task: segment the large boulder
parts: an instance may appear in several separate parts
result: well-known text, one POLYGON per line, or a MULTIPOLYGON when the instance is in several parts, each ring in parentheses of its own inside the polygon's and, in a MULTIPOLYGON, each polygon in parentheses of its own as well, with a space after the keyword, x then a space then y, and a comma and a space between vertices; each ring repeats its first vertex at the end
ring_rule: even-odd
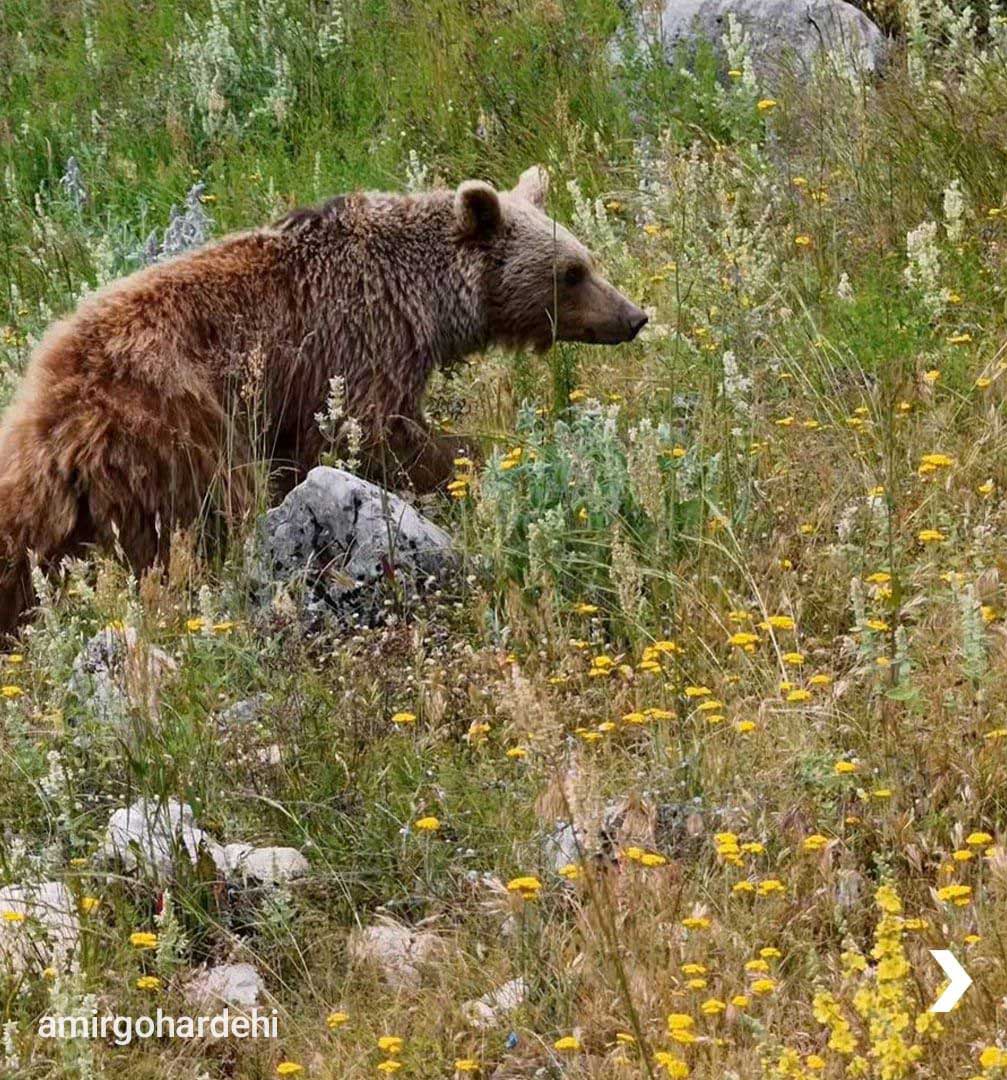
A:
POLYGON ((773 81, 784 68, 798 74, 810 71, 817 58, 826 51, 844 64, 864 73, 876 73, 883 67, 889 49, 886 37, 873 21, 860 10, 844 0, 663 0, 646 6, 637 26, 644 40, 658 43, 670 59, 681 47, 705 38, 722 52, 724 39, 729 29, 729 15, 733 14, 742 31, 747 35, 749 51, 756 74, 763 80, 773 81))
POLYGON ((301 581, 307 589, 306 604, 310 615, 336 614, 359 626, 381 623, 391 591, 405 589, 407 599, 425 586, 435 584, 453 565, 450 536, 400 498, 381 488, 343 470, 318 466, 275 508, 263 517, 259 530, 258 584, 268 597, 279 586, 301 581))

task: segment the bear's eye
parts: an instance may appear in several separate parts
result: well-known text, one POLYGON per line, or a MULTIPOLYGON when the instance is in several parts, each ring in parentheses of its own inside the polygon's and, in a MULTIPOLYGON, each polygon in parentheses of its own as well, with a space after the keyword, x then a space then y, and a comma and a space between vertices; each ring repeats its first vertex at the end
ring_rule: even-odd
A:
POLYGON ((580 284, 584 279, 586 275, 586 268, 581 264, 573 264, 567 268, 564 277, 565 284, 569 286, 575 286, 580 284))

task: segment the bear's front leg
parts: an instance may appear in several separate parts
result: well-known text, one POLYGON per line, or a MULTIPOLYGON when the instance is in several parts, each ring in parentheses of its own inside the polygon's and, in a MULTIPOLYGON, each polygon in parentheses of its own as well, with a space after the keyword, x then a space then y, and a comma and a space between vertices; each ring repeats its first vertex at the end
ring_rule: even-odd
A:
POLYGON ((456 474, 455 459, 463 456, 474 457, 474 442, 462 438, 436 434, 423 421, 404 417, 397 417, 390 421, 380 450, 366 459, 365 469, 371 479, 394 486, 403 482, 420 494, 443 488, 456 474))

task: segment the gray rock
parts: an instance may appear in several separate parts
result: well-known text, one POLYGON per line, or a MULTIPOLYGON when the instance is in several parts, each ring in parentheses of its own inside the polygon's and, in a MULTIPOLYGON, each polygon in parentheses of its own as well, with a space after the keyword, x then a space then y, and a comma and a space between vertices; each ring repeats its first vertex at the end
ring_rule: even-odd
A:
POLYGON ((556 873, 569 864, 576 864, 581 862, 588 844, 588 840, 585 830, 564 822, 557 822, 555 829, 541 843, 544 862, 556 873))
POLYGON ((266 692, 259 692, 246 699, 239 700, 220 713, 218 719, 218 725, 223 733, 229 733, 261 723, 262 719, 272 703, 272 695, 266 692))
POLYGON ((659 43, 666 56, 672 57, 679 46, 704 38, 722 51, 724 37, 728 30, 728 15, 733 13, 748 38, 750 55, 757 75, 772 81, 784 65, 798 73, 809 72, 817 57, 826 52, 862 73, 876 73, 884 66, 888 50, 888 40, 876 24, 860 10, 844 0, 665 0, 650 9, 641 19, 640 31, 644 40, 659 43))
POLYGON ((655 829, 656 839, 662 851, 677 859, 694 862, 708 846, 710 835, 716 830, 723 817, 722 810, 716 807, 706 807, 698 800, 683 803, 662 803, 657 806, 655 829))
POLYGON ((450 536, 396 496, 343 470, 318 466, 275 508, 260 521, 257 577, 261 599, 271 599, 279 586, 302 580, 308 588, 307 607, 311 615, 331 613, 363 626, 380 623, 388 585, 397 584, 414 590, 441 577, 454 563, 450 536))
POLYGON ((175 859, 183 851, 194 865, 202 848, 206 848, 219 869, 226 865, 222 847, 195 824, 192 807, 173 798, 163 802, 141 798, 129 806, 115 810, 108 824, 104 840, 98 852, 99 858, 120 861, 127 870, 139 869, 156 878, 172 877, 176 871, 175 859))
POLYGON ((69 889, 61 882, 44 881, 36 884, 9 885, 0 889, 0 974, 20 975, 32 969, 46 966, 53 958, 61 960, 76 950, 80 935, 80 926, 75 903, 69 889), (5 914, 22 917, 19 922, 1 917, 5 914))
POLYGON ((156 716, 159 704, 160 688, 165 678, 178 669, 175 661, 162 650, 139 641, 136 629, 107 627, 91 637, 75 658, 67 689, 90 708, 98 719, 106 723, 112 723, 123 719, 131 708, 145 711, 148 716, 156 716))
POLYGON ((855 870, 851 868, 841 868, 836 871, 834 882, 835 901, 841 912, 850 912, 862 906, 865 882, 862 876, 855 870))
POLYGON ((257 1006, 265 986, 260 975, 251 964, 242 962, 218 965, 197 972, 185 987, 185 998, 195 1006, 216 1005, 222 1004, 249 1007, 257 1006))

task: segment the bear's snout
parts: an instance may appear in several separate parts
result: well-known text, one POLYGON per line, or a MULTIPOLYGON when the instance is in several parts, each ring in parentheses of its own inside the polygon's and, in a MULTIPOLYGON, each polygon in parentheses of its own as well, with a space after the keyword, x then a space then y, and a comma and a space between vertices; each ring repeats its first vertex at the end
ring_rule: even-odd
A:
POLYGON ((558 340, 577 341, 592 344, 617 345, 632 341, 648 322, 648 315, 639 307, 602 278, 596 277, 588 283, 588 288, 571 310, 560 312, 558 340))
POLYGON ((605 343, 614 344, 619 344, 632 341, 649 321, 648 316, 644 311, 628 300, 624 300, 622 309, 619 313, 611 334, 603 336, 599 340, 605 343))
POLYGON ((649 318, 645 312, 634 306, 629 317, 629 334, 627 340, 633 340, 648 322, 649 318))

